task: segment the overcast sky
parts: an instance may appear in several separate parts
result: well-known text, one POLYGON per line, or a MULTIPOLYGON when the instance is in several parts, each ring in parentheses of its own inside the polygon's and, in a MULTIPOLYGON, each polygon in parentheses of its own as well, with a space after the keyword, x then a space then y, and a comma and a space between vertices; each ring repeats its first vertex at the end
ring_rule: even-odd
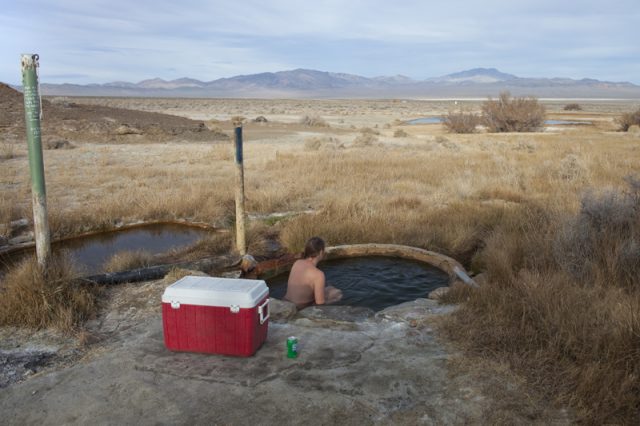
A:
POLYGON ((102 83, 121 80, 134 82, 155 77, 173 79, 187 76, 205 81, 242 74, 304 68, 369 76, 402 74, 418 80, 477 67, 491 67, 523 77, 586 77, 612 81, 630 81, 640 85, 640 0, 559 1, 535 0, 434 1, 344 0, 329 1, 257 0, 0 0, 0 81, 16 84, 20 81, 20 53, 40 53, 41 81, 52 83, 102 83))

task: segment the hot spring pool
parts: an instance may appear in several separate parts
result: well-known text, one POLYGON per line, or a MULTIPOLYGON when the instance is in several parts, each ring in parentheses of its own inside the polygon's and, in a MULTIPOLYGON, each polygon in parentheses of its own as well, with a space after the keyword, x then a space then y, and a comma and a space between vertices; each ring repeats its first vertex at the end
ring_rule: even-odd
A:
MULTIPOLYGON (((151 224, 125 229, 112 231, 74 238, 52 244, 53 253, 66 250, 82 270, 88 274, 102 273, 104 263, 114 255, 120 252, 142 250, 152 255, 164 253, 170 250, 184 248, 212 234, 210 230, 197 227, 179 224, 151 224)), ((0 254, 0 267, 9 266, 20 261, 26 256, 33 254, 35 248, 31 248, 11 254, 0 254)))
MULTIPOLYGON (((428 293, 436 288, 449 285, 449 277, 445 272, 428 264, 407 259, 372 256, 321 261, 318 267, 325 273, 326 283, 342 290, 344 298, 336 305, 344 305, 368 307, 376 311, 405 302, 427 297, 428 293)), ((270 290, 270 296, 279 299, 285 296, 289 273, 287 272, 266 280, 270 290)))

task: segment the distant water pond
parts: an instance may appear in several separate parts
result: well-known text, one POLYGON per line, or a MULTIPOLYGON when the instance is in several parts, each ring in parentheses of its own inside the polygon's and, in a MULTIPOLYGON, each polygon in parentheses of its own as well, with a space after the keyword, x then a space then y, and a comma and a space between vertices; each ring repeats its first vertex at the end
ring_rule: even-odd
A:
POLYGON ((589 125, 593 124, 592 122, 588 121, 581 121, 561 120, 547 120, 546 119, 545 124, 550 125, 589 125))
MULTIPOLYGON (((212 231, 202 228, 192 226, 175 224, 153 224, 70 239, 65 241, 54 243, 52 249, 54 253, 62 250, 67 250, 76 263, 88 274, 94 274, 103 272, 102 267, 114 254, 125 251, 144 251, 153 255, 167 252, 173 249, 183 248, 196 242, 211 234, 212 231)), ((34 249, 12 254, 0 255, 0 263, 7 264, 18 261, 26 255, 32 254, 34 249)))
POLYGON ((442 117, 423 117, 421 118, 420 118, 409 120, 406 123, 410 125, 423 124, 438 124, 442 122, 442 117))
MULTIPOLYGON (((433 116, 431 117, 425 117, 409 120, 405 123, 411 125, 426 124, 438 124, 443 122, 443 117, 437 117, 433 116)), ((558 120, 557 120, 550 119, 545 121, 545 125, 590 125, 594 123, 587 121, 558 120)))

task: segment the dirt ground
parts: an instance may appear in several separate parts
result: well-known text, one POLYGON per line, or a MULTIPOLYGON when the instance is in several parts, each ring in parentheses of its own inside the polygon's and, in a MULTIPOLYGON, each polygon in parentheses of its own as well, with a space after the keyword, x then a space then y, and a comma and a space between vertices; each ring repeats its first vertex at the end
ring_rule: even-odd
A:
MULTIPOLYGON (((201 141, 222 140, 227 139, 225 135, 210 131, 203 122, 195 121, 176 116, 95 105, 81 105, 76 102, 58 99, 49 100, 43 99, 42 104, 42 124, 43 142, 66 140, 72 143, 93 142, 141 142, 148 141, 161 142, 169 140, 201 141)), ((5 142, 24 139, 24 115, 22 94, 1 83, 0 84, 0 129, 5 142)))

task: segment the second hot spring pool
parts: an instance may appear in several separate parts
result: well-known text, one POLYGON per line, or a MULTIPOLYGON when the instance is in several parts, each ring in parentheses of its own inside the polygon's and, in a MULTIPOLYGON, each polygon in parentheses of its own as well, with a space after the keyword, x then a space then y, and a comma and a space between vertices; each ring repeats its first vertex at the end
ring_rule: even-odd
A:
MULTIPOLYGON (((449 285, 449 276, 441 270, 428 264, 407 259, 373 256, 337 259, 320 262, 317 267, 325 273, 326 285, 331 285, 342 290, 343 294, 342 300, 334 304, 367 307, 377 311, 405 302, 427 297, 428 293, 436 288, 449 285)), ((282 299, 286 292, 289 272, 267 279, 271 297, 282 299)))

